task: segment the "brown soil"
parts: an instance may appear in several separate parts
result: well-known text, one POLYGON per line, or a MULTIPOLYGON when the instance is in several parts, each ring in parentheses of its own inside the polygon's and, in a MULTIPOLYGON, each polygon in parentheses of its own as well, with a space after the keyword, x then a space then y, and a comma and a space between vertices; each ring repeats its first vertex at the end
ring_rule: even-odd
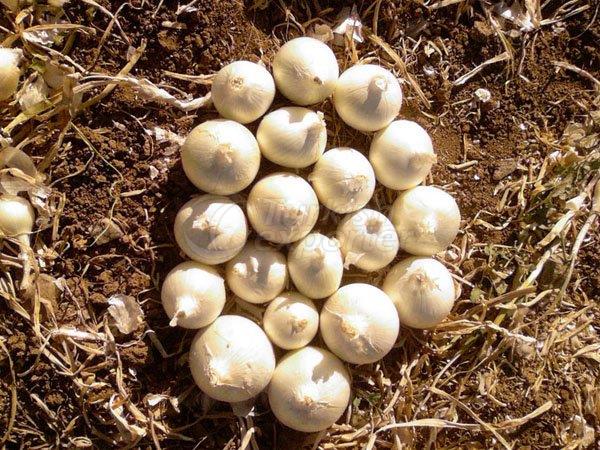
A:
MULTIPOLYGON (((176 211, 196 190, 183 174, 177 152, 167 143, 158 144, 146 131, 157 126, 185 136, 193 126, 217 114, 203 109, 189 114, 141 100, 126 89, 118 89, 102 103, 76 118, 75 123, 92 146, 73 135, 65 140, 72 146, 58 154, 47 173, 53 188, 67 195, 56 240, 49 229, 39 237, 58 254, 44 271, 65 280, 65 288, 57 303, 56 326, 80 325, 82 317, 101 331, 110 295, 123 294, 134 296, 142 306, 147 324, 128 337, 116 336, 122 368, 133 400, 138 406, 149 393, 184 397, 179 413, 172 407, 164 408, 163 421, 194 442, 160 437, 162 448, 238 448, 237 421, 225 405, 215 404, 209 414, 224 412, 227 418, 201 419, 207 405, 192 381, 184 359, 193 332, 171 328, 160 304, 158 287, 167 272, 182 259, 171 232, 176 211), (109 216, 124 233, 99 246, 90 230, 109 216), (169 357, 164 358, 148 336, 152 329, 169 357)), ((595 95, 589 81, 569 71, 555 71, 551 61, 567 61, 598 76, 600 29, 592 8, 566 21, 560 29, 545 27, 531 36, 516 38, 515 46, 530 45, 525 58, 508 74, 505 62, 496 63, 457 88, 450 82, 484 61, 504 51, 498 39, 475 20, 464 15, 456 22, 456 6, 429 12, 415 2, 382 2, 378 30, 392 46, 401 35, 445 42, 444 56, 419 54, 408 66, 432 104, 431 118, 419 113, 419 102, 411 88, 402 116, 416 120, 430 131, 439 157, 431 180, 455 193, 466 225, 483 209, 493 214, 483 218, 495 224, 496 186, 502 180, 521 177, 533 159, 540 159, 552 150, 538 143, 533 129, 558 138, 567 123, 580 120, 595 95), (479 104, 472 95, 477 88, 487 88, 492 95, 491 106, 479 104), (448 168, 471 160, 478 162, 467 169, 448 168), (424 69, 434 69, 434 76, 426 75, 424 69)), ((195 11, 176 16, 177 2, 133 1, 122 8, 118 19, 131 43, 112 35, 97 56, 98 37, 79 36, 71 58, 89 69, 113 74, 126 64, 128 46, 138 47, 144 39, 148 46, 131 74, 179 88, 193 96, 206 94, 206 85, 166 77, 164 70, 191 75, 214 73, 225 63, 242 58, 269 61, 282 38, 295 33, 294 27, 275 26, 286 21, 278 2, 271 2, 266 10, 254 10, 240 0, 199 1, 195 11)), ((17 425, 24 428, 35 426, 35 432, 21 433, 11 446, 29 448, 49 443, 72 446, 74 437, 87 436, 99 448, 106 448, 117 431, 105 405, 116 387, 115 356, 96 356, 86 363, 97 384, 85 391, 77 389, 70 375, 54 372, 27 323, 0 301, 0 313, 8 318, 7 343, 17 376, 18 400, 17 425)), ((508 351, 487 370, 498 370, 494 403, 485 397, 468 404, 483 420, 493 422, 526 415, 550 399, 556 405, 550 412, 504 436, 521 448, 557 448, 558 424, 568 422, 579 410, 568 383, 578 383, 577 373, 593 370, 587 360, 570 367, 572 378, 547 380, 532 390, 539 374, 532 373, 527 360, 508 351)), ((298 448, 307 437, 278 425, 261 397, 254 420, 259 448, 298 448)), ((394 368, 413 358, 427 358, 428 372, 434 375, 446 365, 448 355, 436 355, 423 340, 428 338, 408 333, 404 350, 396 350, 384 360, 394 382, 399 378, 394 368)), ((437 439, 439 447, 490 448, 495 445, 492 434, 440 429, 437 439)), ((584 277, 583 288, 590 298, 600 298, 597 246, 584 246, 577 269, 584 277)), ((68 21, 95 27, 102 33, 110 19, 79 1, 66 4, 68 21)), ((516 226, 498 232, 473 226, 471 239, 491 244, 514 245, 519 238, 516 226)), ((344 143, 367 151, 368 137, 343 127, 331 136, 332 145, 344 143)), ((8 370, 0 364, 0 423, 9 416, 8 370)), ((58 135, 54 131, 27 148, 34 155, 44 156, 58 135)), ((298 22, 319 14, 309 1, 293 8, 298 22)), ((320 1, 321 15, 331 20, 343 2, 320 1)), ((462 392, 466 397, 477 392, 480 373, 476 372, 466 379, 462 392)), ((371 388, 358 371, 354 380, 366 399, 371 388)), ((331 227, 338 219, 324 213, 319 226, 331 227)), ((426 444, 429 430, 417 432, 417 447, 426 444)), ((488 290, 490 285, 484 275, 471 281, 488 290)), ((457 422, 473 422, 472 418, 459 408, 457 422)), ((150 447, 154 438, 148 434, 137 446, 150 447)), ((114 13, 122 2, 102 2, 114 13)), ((331 117, 333 108, 326 102, 321 108, 331 117)), ((588 412, 588 423, 600 426, 588 412)), ((358 2, 360 12, 371 2, 358 2)), ((382 192, 380 198, 392 198, 390 192, 382 192)), ((468 298, 471 289, 463 288, 463 297, 468 298)), ((266 163, 262 173, 275 169, 266 163)))

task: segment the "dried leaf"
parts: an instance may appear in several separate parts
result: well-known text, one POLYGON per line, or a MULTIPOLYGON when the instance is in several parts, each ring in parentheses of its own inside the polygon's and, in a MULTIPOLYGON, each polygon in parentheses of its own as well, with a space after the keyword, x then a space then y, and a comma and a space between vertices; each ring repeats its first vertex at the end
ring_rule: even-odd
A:
POLYGON ((144 318, 144 314, 134 297, 119 294, 111 296, 108 300, 109 305, 108 312, 112 317, 117 328, 122 334, 129 334, 136 330, 141 323, 142 325, 144 318))
POLYGON ((114 240, 119 239, 125 234, 115 222, 108 218, 104 218, 94 225, 93 225, 89 233, 95 238, 94 243, 98 245, 102 245, 114 240))

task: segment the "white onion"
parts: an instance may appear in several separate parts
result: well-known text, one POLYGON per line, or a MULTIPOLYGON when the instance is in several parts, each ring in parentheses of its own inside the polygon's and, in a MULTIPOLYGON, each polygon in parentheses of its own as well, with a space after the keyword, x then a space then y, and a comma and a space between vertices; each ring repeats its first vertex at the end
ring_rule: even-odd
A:
POLYGON ((217 111, 225 118, 237 121, 243 124, 253 122, 264 114, 270 106, 275 96, 275 84, 272 76, 263 66, 249 61, 236 61, 222 68, 214 77, 211 90, 211 97, 217 111))
POLYGON ((402 190, 408 189, 418 185, 426 178, 436 160, 431 139, 428 134, 421 126, 414 122, 406 120, 398 120, 393 122, 384 129, 376 133, 371 144, 369 156, 370 161, 373 166, 378 182, 391 189, 402 190))
POLYGON ((240 252, 227 263, 226 272, 226 278, 229 287, 237 296, 246 301, 256 304, 268 302, 272 300, 283 291, 287 282, 287 264, 285 256, 280 252, 264 243, 249 242, 240 252))
POLYGON ((207 121, 194 128, 185 141, 181 150, 182 165, 187 176, 197 188, 208 193, 220 195, 229 195, 240 191, 249 186, 256 176, 260 165, 260 151, 255 138, 247 128, 232 120, 219 119, 207 121))
POLYGON ((365 206, 372 197, 376 184, 374 171, 366 157, 356 150, 345 147, 330 149, 318 160, 312 173, 309 178, 319 199, 323 205, 334 212, 342 214, 355 211, 365 206))
POLYGON ((402 91, 396 77, 389 71, 379 66, 369 64, 352 66, 340 75, 333 94, 334 105, 337 112, 344 122, 355 129, 362 131, 377 131, 387 126, 399 113, 402 102, 402 91))
POLYGON ((339 69, 336 57, 330 48, 322 42, 316 39, 308 37, 300 37, 289 41, 281 47, 275 56, 273 63, 273 73, 277 87, 283 95, 298 105, 308 105, 321 102, 331 95, 335 87, 335 83, 339 75, 339 69))
POLYGON ((390 213, 390 217, 397 231, 401 248, 414 255, 430 256, 444 250, 452 243, 458 232, 460 224, 460 211, 454 199, 448 194, 440 189, 430 186, 418 186, 400 194, 393 204, 390 213))
POLYGON ((344 264, 347 269, 351 264, 367 272, 376 271, 388 265, 395 257, 399 248, 398 238, 394 227, 387 217, 377 211, 369 209, 363 209, 345 217, 338 226, 336 236, 340 244, 340 248, 344 257, 344 264))
POLYGON ((192 374, 196 383, 204 393, 217 400, 228 402, 241 402, 256 396, 268 385, 275 367, 275 358, 273 349, 267 337, 261 328, 253 322, 243 317, 234 315, 225 315, 217 318, 212 324, 198 332, 191 345, 189 356, 189 361, 192 374))
POLYGON ((279 172, 268 176, 257 182, 250 192, 247 202, 247 214, 253 228, 261 237, 272 242, 283 244, 290 243, 300 239, 308 234, 316 223, 319 212, 319 206, 317 197, 310 185, 302 178, 294 174, 279 172))
POLYGON ((319 233, 311 233, 292 246, 288 254, 288 267, 293 283, 300 292, 310 298, 323 298, 332 294, 339 288, 343 273, 343 261, 337 240, 329 238, 319 233))
POLYGON ((301 107, 284 107, 271 112, 262 119, 258 128, 256 136, 262 154, 271 161, 282 166, 292 168, 303 168, 315 163, 323 153, 326 145, 327 137, 326 125, 321 112, 315 112, 309 109, 301 107))
POLYGON ((391 299, 381 290, 371 285, 362 283, 354 283, 342 287, 325 302, 320 317, 320 329, 322 337, 330 350, 343 360, 356 364, 364 364, 376 362, 382 358, 392 349, 399 332, 399 322, 397 312, 391 299))
POLYGON ((244 246, 247 236, 247 228, 245 216, 241 208, 228 198, 207 194, 193 198, 183 205, 176 216, 174 228, 175 238, 179 246, 187 256, 201 263, 212 265, 222 263, 234 257, 244 246))
POLYGON ((272 342, 279 347, 285 349, 290 350, 303 347, 309 343, 314 338, 318 331, 319 323, 319 314, 313 302, 304 296, 296 292, 287 292, 280 295, 270 302, 263 316, 263 326, 266 333, 272 342))
POLYGON ((178 325, 184 328, 195 329, 203 327, 213 322, 219 315, 223 309, 226 299, 225 284, 223 279, 214 268, 192 261, 188 261, 180 264, 171 270, 164 280, 161 292, 161 300, 166 313, 171 320, 170 325, 174 326, 178 325))
POLYGON ((0 195, 0 237, 12 237, 17 239, 25 244, 29 244, 29 235, 32 231, 35 221, 35 212, 28 200, 14 195, 6 194, 0 195))
POLYGON ((308 346, 287 354, 278 364, 274 372, 268 391, 269 403, 274 414, 280 422, 289 427, 302 432, 314 432, 327 429, 340 418, 349 403, 351 390, 350 377, 343 363, 328 351, 316 347, 308 346))
POLYGON ((434 327, 442 321, 451 311, 455 300, 455 289, 451 274, 445 266, 434 259, 422 257, 410 257, 395 265, 387 275, 383 285, 383 289, 395 304, 401 323, 410 327, 422 329, 434 327))

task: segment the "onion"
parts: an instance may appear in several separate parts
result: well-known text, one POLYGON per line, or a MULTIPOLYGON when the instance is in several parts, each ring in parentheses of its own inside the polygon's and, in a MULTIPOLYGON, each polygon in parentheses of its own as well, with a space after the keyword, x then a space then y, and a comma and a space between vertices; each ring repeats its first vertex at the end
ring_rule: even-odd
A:
POLYGON ((272 342, 279 347, 285 349, 290 350, 300 348, 308 344, 315 336, 318 330, 319 324, 319 314, 314 304, 311 300, 296 292, 287 292, 276 297, 268 306, 263 317, 263 326, 266 333, 272 342))
POLYGON ((308 37, 300 37, 289 41, 281 47, 275 56, 273 63, 273 73, 277 87, 283 95, 298 105, 308 105, 318 103, 324 100, 332 94, 339 75, 339 69, 336 57, 330 48, 322 42, 316 39, 308 37))
POLYGON ((290 275, 297 289, 303 294, 310 298, 323 298, 332 294, 339 288, 343 273, 343 263, 338 241, 317 233, 311 233, 291 247, 288 256, 288 262, 290 275))
POLYGON ((359 151, 346 147, 330 149, 318 160, 312 173, 309 178, 321 203, 334 212, 342 214, 355 211, 365 206, 372 197, 376 184, 374 172, 368 160, 359 151))
POLYGON ((346 269, 351 265, 368 272, 376 271, 388 265, 395 257, 399 248, 398 237, 393 225, 382 213, 369 209, 363 209, 345 217, 338 226, 336 234, 344 259, 346 269))
POLYGON ((234 315, 219 316, 210 326, 199 331, 192 343, 189 355, 189 361, 192 374, 196 383, 204 393, 217 400, 228 402, 241 402, 256 396, 268 385, 275 367, 275 358, 273 349, 267 337, 261 328, 253 322, 243 317, 234 315))
POLYGON ((255 138, 247 128, 231 120, 220 119, 207 121, 194 128, 183 144, 181 154, 183 168, 190 181, 199 189, 206 192, 219 195, 228 195, 239 192, 249 186, 256 176, 260 165, 260 151, 255 138))
POLYGON ((261 237, 272 242, 283 244, 294 242, 302 238, 308 234, 316 223, 319 212, 319 206, 317 198, 313 190, 305 180, 294 174, 279 172, 268 176, 257 182, 250 192, 247 202, 247 214, 253 228, 261 237))
POLYGON ((398 234, 400 247, 406 251, 415 255, 429 256, 444 250, 451 244, 458 232, 460 224, 460 211, 454 199, 448 194, 440 189, 430 186, 418 186, 400 194, 392 206, 390 216, 398 234))
POLYGON ((237 61, 223 67, 212 80, 211 97, 217 111, 224 117, 244 124, 252 122, 259 118, 268 110, 275 96, 275 85, 271 74, 261 65, 247 61, 237 61))
POLYGON ((192 261, 188 261, 178 265, 169 272, 164 281, 161 292, 161 299, 165 311, 171 320, 170 325, 174 326, 178 325, 184 328, 195 329, 203 327, 213 322, 219 315, 223 309, 226 299, 225 284, 223 279, 214 268, 192 261))
POLYGON ((271 301, 283 290, 287 282, 287 265, 285 256, 280 252, 264 243, 250 242, 238 254, 227 263, 226 272, 227 283, 231 290, 240 298, 251 303, 258 304, 271 301))
POLYGON ((434 259, 422 257, 410 257, 395 265, 387 275, 383 285, 383 289, 395 304, 401 323, 408 326, 421 329, 434 327, 442 321, 450 312, 453 306, 455 298, 455 289, 451 274, 445 266, 434 259))
POLYGON ((326 125, 321 112, 315 112, 309 109, 300 107, 284 107, 271 112, 264 117, 257 130, 257 138, 262 154, 271 161, 284 167, 297 168, 303 168, 315 163, 323 153, 326 145, 327 137, 326 125))
POLYGON ((360 283, 354 283, 342 287, 325 302, 320 317, 320 328, 322 337, 330 350, 343 360, 356 364, 364 364, 376 362, 382 358, 392 349, 399 332, 399 320, 393 303, 385 293, 372 285, 360 283))
POLYGON ((246 241, 247 233, 246 219, 240 207, 228 198, 208 194, 194 198, 183 205, 176 216, 174 228, 175 238, 179 246, 187 256, 201 263, 212 265, 223 263, 234 257, 243 247, 246 241))
POLYGON ((387 126, 399 113, 402 102, 402 91, 396 77, 389 71, 379 66, 367 64, 353 66, 342 73, 337 83, 333 96, 335 109, 344 122, 355 129, 362 131, 377 131, 387 126))
POLYGON ((308 346, 287 354, 279 363, 274 372, 268 391, 269 402, 274 415, 285 425, 296 430, 304 432, 314 432, 326 429, 338 420, 348 405, 351 391, 349 374, 341 361, 329 352, 319 348, 308 346))
POLYGON ((391 189, 402 190, 408 189, 418 185, 426 178, 436 160, 431 139, 427 133, 421 126, 414 122, 406 120, 399 120, 393 122, 384 129, 376 133, 371 144, 369 156, 370 161, 373 166, 378 182, 391 189))

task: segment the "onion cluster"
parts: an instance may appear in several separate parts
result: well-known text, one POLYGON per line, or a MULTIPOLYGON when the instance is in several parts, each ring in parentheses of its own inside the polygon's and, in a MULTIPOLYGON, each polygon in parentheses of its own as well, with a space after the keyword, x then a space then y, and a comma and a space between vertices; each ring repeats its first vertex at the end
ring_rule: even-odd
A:
POLYGON ((191 131, 181 150, 183 168, 190 181, 204 193, 184 203, 175 219, 174 237, 184 254, 193 260, 176 265, 163 282, 162 301, 171 325, 199 329, 188 356, 194 380, 209 397, 231 403, 247 401, 266 389, 273 414, 285 425, 307 433, 326 429, 341 417, 351 398, 351 376, 345 364, 369 364, 380 360, 396 345, 401 325, 417 328, 433 328, 450 313, 456 296, 451 273, 432 256, 446 250, 459 232, 460 214, 454 198, 439 188, 419 185, 426 179, 436 158, 429 134, 417 123, 398 119, 403 97, 399 81, 388 69, 370 64, 352 66, 340 75, 337 57, 325 43, 303 36, 281 46, 272 63, 273 77, 264 66, 246 61, 231 62, 215 75, 211 91, 214 106, 223 118, 204 122, 191 131), (362 132, 374 132, 368 156, 359 149, 340 146, 326 151, 328 135, 323 113, 306 107, 329 100, 344 123, 362 132), (364 272, 384 271, 397 257, 399 249, 416 256, 397 261, 379 287, 359 282, 344 283, 344 271, 353 267, 364 272), (387 189, 400 190, 388 216, 381 213, 373 197, 378 182, 387 189), (323 210, 330 210, 338 229, 330 235, 316 225, 323 210), (262 157, 283 168, 257 180, 262 157), (276 89, 296 105, 270 110, 276 89), (263 316, 260 325, 232 311, 246 302, 246 310, 263 316), (244 125, 262 118, 255 136, 244 125), (318 333, 329 350, 310 345, 318 333), (307 178, 285 169, 302 169, 313 166, 307 178), (290 352, 276 360, 275 347, 290 352), (237 299, 227 305, 228 288, 237 299))

